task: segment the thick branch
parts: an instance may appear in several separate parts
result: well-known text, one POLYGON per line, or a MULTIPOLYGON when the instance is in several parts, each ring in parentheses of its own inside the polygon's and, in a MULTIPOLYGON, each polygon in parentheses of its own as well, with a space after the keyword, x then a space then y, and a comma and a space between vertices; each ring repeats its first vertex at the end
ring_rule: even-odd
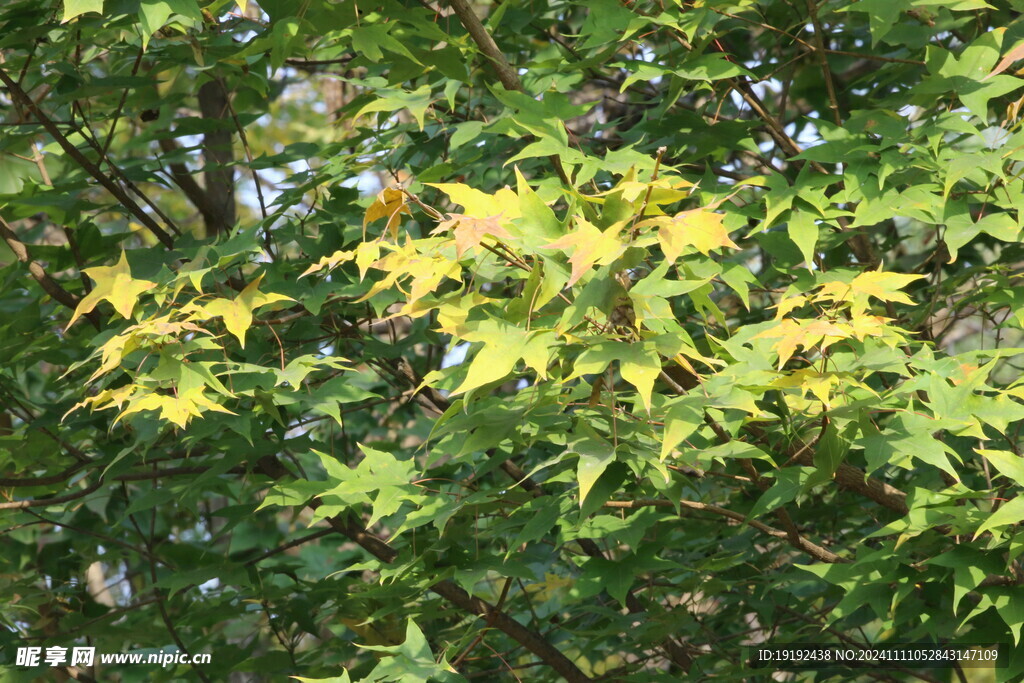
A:
POLYGON ((203 150, 206 166, 204 171, 205 193, 211 205, 211 214, 204 214, 208 234, 213 235, 229 232, 234 225, 236 216, 233 164, 232 133, 222 123, 228 119, 228 96, 222 84, 215 80, 203 84, 199 89, 198 96, 201 112, 204 119, 218 121, 217 128, 204 134, 203 150))
MULTIPOLYGON (((557 648, 550 644, 539 634, 529 629, 485 601, 471 595, 451 581, 443 580, 431 586, 431 590, 464 611, 483 617, 514 640, 541 659, 570 683, 587 683, 592 680, 587 676, 557 648)), ((382 562, 391 563, 397 558, 398 552, 353 519, 344 520, 337 516, 326 518, 332 528, 356 543, 382 562)), ((274 457, 265 456, 257 462, 256 470, 275 480, 291 476, 287 469, 274 457)), ((315 498, 308 506, 314 510, 322 504, 315 498)))
POLYGON ((507 91, 521 91, 523 87, 516 71, 509 63, 466 0, 450 0, 449 4, 457 15, 460 21, 484 55, 491 61, 500 81, 507 91))
MULTIPOLYGON (((212 232, 218 220, 219 209, 207 193, 195 180, 185 164, 176 162, 168 162, 168 167, 172 178, 185 195, 202 216, 208 232, 212 232)), ((181 149, 172 138, 160 138, 159 144, 162 151, 166 154, 173 155, 181 149)))

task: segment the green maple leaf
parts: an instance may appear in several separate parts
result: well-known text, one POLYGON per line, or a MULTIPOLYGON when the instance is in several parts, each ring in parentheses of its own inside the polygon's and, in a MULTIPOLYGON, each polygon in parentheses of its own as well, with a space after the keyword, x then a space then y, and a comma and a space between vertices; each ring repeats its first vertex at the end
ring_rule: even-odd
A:
POLYGON ((100 301, 107 300, 112 304, 117 312, 127 319, 131 317, 136 301, 141 293, 155 287, 156 283, 145 280, 133 279, 125 253, 122 249, 121 258, 116 265, 111 267, 104 266, 82 269, 96 284, 92 291, 79 302, 66 329, 70 327, 79 317, 92 311, 100 301))

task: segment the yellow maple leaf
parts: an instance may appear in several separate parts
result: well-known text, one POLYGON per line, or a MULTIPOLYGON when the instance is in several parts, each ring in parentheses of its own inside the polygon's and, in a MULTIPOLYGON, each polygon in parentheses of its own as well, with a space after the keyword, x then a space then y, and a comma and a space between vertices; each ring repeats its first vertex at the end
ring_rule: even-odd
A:
POLYGON ((908 275, 882 271, 867 271, 859 274, 849 283, 838 281, 829 282, 824 285, 819 293, 818 298, 822 300, 851 301, 856 309, 864 309, 868 295, 883 301, 890 301, 907 304, 914 303, 907 294, 898 290, 925 276, 919 275, 908 275))
POLYGON ((518 195, 508 187, 504 187, 492 195, 460 183, 424 183, 438 189, 447 194, 450 200, 454 203, 462 206, 464 215, 476 217, 494 216, 499 215, 505 220, 511 220, 521 216, 520 204, 518 195))
POLYGON ((778 367, 782 368, 803 342, 805 335, 803 328, 795 321, 791 319, 783 319, 776 325, 755 335, 752 339, 767 338, 780 340, 773 346, 779 357, 778 367))
POLYGON ((879 271, 867 271, 859 274, 851 283, 851 287, 855 293, 860 293, 873 296, 884 301, 893 301, 908 304, 914 303, 907 294, 899 290, 916 280, 923 278, 923 275, 908 275, 879 271))
POLYGON ((140 293, 156 287, 156 283, 132 278, 125 251, 123 249, 117 265, 110 267, 104 266, 82 269, 96 283, 92 291, 81 300, 76 308, 66 329, 70 327, 79 317, 92 311, 101 300, 108 300, 120 315, 128 320, 131 316, 140 293))
POLYGON ((397 240, 401 213, 412 215, 406 203, 406 196, 401 190, 390 188, 385 188, 378 195, 373 203, 368 208, 363 219, 363 232, 365 240, 366 227, 374 221, 384 217, 388 219, 386 227, 393 239, 397 240))
POLYGON ((455 240, 457 258, 461 258, 465 251, 480 244, 485 235, 489 235, 496 238, 508 239, 512 237, 499 223, 500 215, 478 218, 469 215, 459 214, 450 214, 447 219, 439 223, 438 227, 433 230, 431 234, 437 234, 451 230, 455 240))
POLYGON ((297 279, 301 279, 311 274, 325 269, 329 272, 341 264, 351 260, 355 257, 355 252, 350 250, 339 250, 330 255, 322 257, 317 263, 309 266, 297 279))
POLYGON ((763 338, 778 339, 774 347, 779 357, 778 368, 783 367, 799 347, 809 348, 821 343, 821 350, 842 339, 847 338, 853 334, 846 325, 840 326, 827 320, 799 321, 791 319, 783 319, 776 325, 755 335, 753 339, 763 338))
POLYGON ((594 264, 607 265, 620 256, 627 247, 618 236, 623 224, 616 224, 602 231, 584 219, 577 219, 578 227, 572 232, 542 247, 546 249, 573 250, 569 260, 572 267, 571 276, 567 284, 572 287, 594 264))
POLYGON ((103 410, 116 405, 119 410, 123 405, 137 389, 137 385, 131 384, 127 384, 115 389, 104 389, 94 396, 89 397, 78 403, 68 410, 61 419, 63 421, 70 414, 79 408, 87 406, 91 406, 90 411, 103 410))
POLYGON ((861 341, 868 336, 882 336, 884 332, 885 324, 892 319, 880 316, 858 315, 852 315, 850 323, 851 331, 856 338, 861 341))
POLYGON ((441 256, 418 256, 409 260, 406 271, 412 278, 406 303, 403 309, 411 311, 419 300, 436 289, 445 278, 456 280, 460 277, 462 269, 458 262, 452 261, 441 256))
POLYGON ((673 263, 686 247, 692 247, 707 256, 714 249, 727 247, 736 249, 740 248, 730 238, 724 224, 724 215, 716 213, 705 208, 698 208, 679 213, 672 217, 662 216, 652 218, 641 223, 638 228, 654 225, 658 227, 658 238, 666 258, 673 263))
POLYGON ((572 577, 564 577, 551 573, 545 572, 545 581, 529 584, 525 587, 527 592, 536 594, 535 600, 542 602, 558 597, 565 592, 572 588, 575 582, 572 577))
POLYGON ((615 193, 620 193, 623 201, 637 204, 640 200, 645 199, 649 208, 657 205, 674 203, 690 196, 694 184, 684 179, 668 176, 663 176, 655 180, 644 182, 637 180, 637 172, 635 167, 631 167, 622 177, 614 187, 590 196, 587 198, 602 204, 604 199, 599 199, 615 193))
POLYGON ((264 305, 279 301, 295 301, 291 297, 274 293, 263 293, 258 290, 258 286, 264 275, 262 272, 258 277, 246 286, 235 299, 231 300, 220 298, 205 304, 200 308, 210 317, 222 316, 226 329, 239 340, 240 346, 244 348, 246 331, 252 324, 254 310, 264 305))
POLYGON ((475 308, 494 301, 478 291, 471 291, 468 295, 451 297, 438 307, 438 330, 453 337, 462 338, 471 331, 466 324, 471 311, 475 308))
POLYGON ((793 371, 790 375, 783 375, 770 384, 774 387, 799 387, 803 392, 810 391, 827 409, 831 408, 831 395, 833 388, 839 386, 840 378, 835 373, 829 372, 822 373, 814 368, 805 368, 793 371))
POLYGON ((823 351, 834 342, 851 337, 852 332, 847 324, 837 324, 827 320, 818 319, 810 322, 804 328, 805 340, 804 344, 806 348, 821 343, 820 349, 823 351))
POLYGON ((170 422, 184 429, 192 417, 202 417, 203 409, 233 415, 237 414, 223 406, 212 401, 204 395, 202 387, 194 387, 175 395, 148 393, 140 394, 133 398, 128 408, 121 412, 114 421, 114 425, 125 416, 147 410, 159 410, 161 418, 170 422))
POLYGON ((801 307, 807 303, 808 299, 805 295, 785 296, 776 305, 776 319, 780 319, 794 310, 801 307))

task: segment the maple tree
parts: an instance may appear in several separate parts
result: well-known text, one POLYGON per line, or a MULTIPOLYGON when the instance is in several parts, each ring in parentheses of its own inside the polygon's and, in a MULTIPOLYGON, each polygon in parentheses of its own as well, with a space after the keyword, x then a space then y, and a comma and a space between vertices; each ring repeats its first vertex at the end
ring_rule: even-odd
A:
MULTIPOLYGON (((1002 645, 1002 666, 981 672, 901 665, 873 673, 887 680, 1021 680, 1024 381, 1022 105, 1024 25, 1019 4, 969 0, 528 2, 289 0, 13 0, 0 6, 0 663, 4 680, 122 680, 543 681, 755 679, 747 646, 763 643, 1002 645), (17 666, 17 648, 86 645, 105 651, 211 653, 211 662, 157 667, 118 664, 17 666)), ((820 675, 857 678, 854 668, 820 675)))

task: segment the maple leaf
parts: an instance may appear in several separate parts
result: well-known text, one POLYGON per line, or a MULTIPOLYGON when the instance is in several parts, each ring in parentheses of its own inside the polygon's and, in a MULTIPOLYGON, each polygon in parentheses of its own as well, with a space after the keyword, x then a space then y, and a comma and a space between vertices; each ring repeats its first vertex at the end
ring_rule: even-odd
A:
POLYGON ((217 299, 202 306, 202 310, 210 317, 221 316, 228 331, 239 340, 240 346, 244 348, 246 330, 251 326, 253 318, 253 311, 260 306, 279 301, 293 301, 295 300, 282 294, 260 292, 257 287, 265 274, 261 273, 258 277, 246 286, 234 300, 222 299, 217 299))
POLYGON ((705 208, 698 208, 679 213, 672 217, 660 216, 643 222, 637 228, 652 225, 658 226, 658 239, 668 262, 674 262, 686 247, 693 247, 703 254, 709 255, 712 250, 724 247, 739 248, 729 237, 723 222, 725 215, 715 213, 705 208))
POLYGON ((131 317, 134 306, 139 296, 143 292, 156 287, 156 283, 132 278, 125 251, 122 250, 120 259, 116 265, 112 267, 104 266, 82 269, 96 284, 92 291, 81 300, 76 308, 66 329, 70 327, 79 317, 92 311, 100 301, 107 300, 112 304, 117 312, 127 319, 131 317))
POLYGON ((355 252, 351 250, 339 250, 330 255, 322 257, 317 263, 309 266, 297 279, 301 279, 311 274, 325 269, 329 272, 341 264, 352 260, 355 256, 355 252))
POLYGON ((916 280, 923 279, 924 275, 908 275, 878 271, 868 271, 860 274, 852 281, 850 286, 854 292, 872 296, 884 301, 894 301, 906 304, 914 303, 907 295, 899 290, 916 280))
POLYGON ((594 264, 606 265, 622 254, 626 247, 618 237, 622 224, 613 225, 602 232, 594 225, 583 219, 577 219, 578 226, 576 230, 542 247, 546 249, 561 249, 574 248, 569 260, 572 267, 571 276, 567 284, 572 287, 594 264))
POLYGON ((392 239, 397 239, 401 213, 411 215, 411 212, 406 204, 405 195, 400 189, 386 188, 377 195, 375 201, 368 207, 364 217, 363 224, 364 240, 366 228, 370 223, 383 217, 387 217, 386 229, 391 233, 392 239))
POLYGON ((591 196, 595 198, 603 197, 617 193, 621 193, 622 200, 631 203, 637 203, 640 199, 645 199, 648 207, 673 203, 689 197, 694 184, 684 179, 666 176, 647 182, 638 181, 636 167, 631 167, 614 187, 591 196))
MULTIPOLYGON (((412 276, 412 280, 406 303, 403 310, 411 314, 417 301, 435 290, 445 278, 458 279, 461 273, 461 268, 458 262, 454 262, 439 256, 430 257, 424 256, 418 256, 408 261, 407 274, 412 276)), ((421 310, 421 314, 427 312, 421 310)))
POLYGON ((174 395, 159 394, 155 392, 140 394, 132 398, 130 406, 120 413, 114 421, 114 425, 126 416, 146 410, 159 410, 161 419, 166 420, 185 430, 192 417, 203 417, 203 409, 233 415, 237 414, 223 406, 212 401, 204 394, 202 387, 193 387, 174 395))
POLYGON ((907 294, 898 290, 925 276, 917 275, 907 275, 881 271, 868 271, 858 274, 849 284, 838 280, 826 283, 818 294, 818 300, 846 301, 851 302, 854 313, 866 309, 868 296, 884 301, 891 301, 906 304, 914 303, 907 294))
POLYGON ((433 230, 432 235, 452 230, 455 241, 457 255, 460 259, 464 252, 471 248, 479 245, 486 234, 496 238, 508 239, 512 237, 499 223, 501 214, 484 218, 476 218, 472 216, 461 214, 449 214, 449 218, 439 223, 438 227, 433 230))
POLYGON ((883 336, 885 324, 892 319, 880 316, 855 315, 851 318, 850 325, 853 334, 857 339, 862 341, 866 336, 883 336))
POLYGON ((527 593, 536 593, 536 599, 540 602, 544 602, 558 597, 572 588, 574 581, 571 577, 562 577, 552 573, 545 572, 545 580, 541 582, 533 583, 526 586, 527 593))
POLYGON ((779 358, 778 367, 782 368, 799 347, 810 348, 821 342, 821 350, 825 349, 836 341, 847 338, 852 335, 846 329, 826 320, 800 321, 787 318, 782 320, 776 325, 755 335, 753 339, 763 338, 778 339, 774 346, 779 358))
POLYGON ((460 183, 424 183, 438 189, 447 194, 451 201, 463 207, 465 214, 476 217, 502 214, 507 221, 520 217, 521 213, 518 195, 506 186, 491 195, 476 189, 460 183))

